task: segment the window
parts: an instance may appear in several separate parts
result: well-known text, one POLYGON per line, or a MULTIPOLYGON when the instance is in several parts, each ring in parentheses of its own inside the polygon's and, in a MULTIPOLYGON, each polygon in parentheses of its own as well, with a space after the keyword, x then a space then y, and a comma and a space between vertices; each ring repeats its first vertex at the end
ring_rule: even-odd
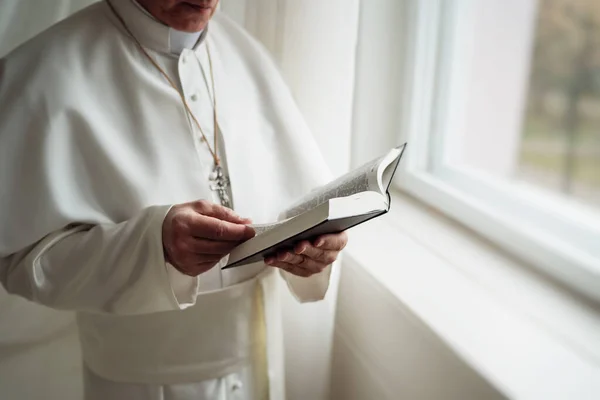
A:
POLYGON ((435 0, 427 2, 414 1, 407 80, 412 84, 405 102, 403 139, 410 143, 409 158, 401 182, 403 188, 430 203, 524 259, 592 298, 600 300, 600 3, 595 0, 435 0))
POLYGON ((523 119, 515 174, 517 178, 548 189, 600 209, 600 3, 592 1, 545 0, 540 5, 537 18, 537 25, 532 53, 525 115, 523 119))

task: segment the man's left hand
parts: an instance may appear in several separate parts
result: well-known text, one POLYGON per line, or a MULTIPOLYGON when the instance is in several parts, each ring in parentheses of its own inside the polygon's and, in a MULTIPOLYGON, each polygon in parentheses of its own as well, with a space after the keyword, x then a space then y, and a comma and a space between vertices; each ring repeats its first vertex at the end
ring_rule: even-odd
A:
POLYGON ((268 265, 282 269, 294 275, 303 277, 307 277, 320 272, 335 261, 341 251, 346 245, 349 239, 345 231, 341 233, 324 235, 317 238, 311 242, 306 240, 297 243, 292 251, 282 251, 275 256, 266 258, 264 262, 268 265))

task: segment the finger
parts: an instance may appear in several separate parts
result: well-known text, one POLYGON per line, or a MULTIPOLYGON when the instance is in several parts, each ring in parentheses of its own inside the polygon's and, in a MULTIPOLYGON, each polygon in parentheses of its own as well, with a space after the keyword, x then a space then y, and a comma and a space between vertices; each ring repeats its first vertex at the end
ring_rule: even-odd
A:
POLYGON ((240 216, 235 212, 231 209, 218 204, 212 203, 205 200, 200 200, 192 203, 192 205, 195 211, 203 215, 209 216, 217 219, 226 221, 234 223, 245 224, 251 223, 251 220, 248 218, 244 218, 240 216))
POLYGON ((276 257, 277 261, 284 262, 290 264, 294 264, 296 265, 301 263, 304 261, 304 257, 300 255, 294 254, 288 251, 283 251, 285 252, 280 252, 276 257))
POLYGON ((282 264, 294 265, 301 268, 310 270, 314 273, 320 272, 332 262, 325 263, 327 262, 322 262, 305 257, 302 260, 302 262, 295 264, 279 260, 277 256, 272 256, 265 259, 265 263, 269 265, 274 265, 284 263, 282 264))
POLYGON ((304 258, 303 262, 302 263, 298 265, 298 267, 310 270, 314 273, 316 273, 320 272, 324 269, 329 265, 329 263, 325 263, 315 260, 308 258, 304 258))
POLYGON ((330 250, 335 250, 340 251, 346 246, 348 241, 348 237, 346 232, 342 232, 340 233, 323 235, 317 238, 314 242, 314 246, 321 249, 330 250))
POLYGON ((190 248, 193 253, 203 255, 223 255, 228 254, 241 242, 229 241, 220 241, 205 239, 191 238, 190 248))
POLYGON ((303 241, 297 243, 294 247, 294 252, 297 254, 303 254, 303 253, 308 246, 312 246, 312 244, 311 242, 307 240, 303 240, 303 241))
POLYGON ((313 271, 290 264, 282 262, 279 262, 275 261, 270 264, 268 264, 272 266, 286 271, 294 275, 304 277, 308 277, 314 274, 314 272, 313 271))
POLYGON ((244 241, 250 239, 255 235, 255 231, 250 226, 226 221, 203 215, 195 215, 190 222, 190 230, 192 235, 197 238, 214 240, 219 241, 244 241))
POLYGON ((331 264, 336 261, 340 251, 325 250, 315 247, 311 245, 306 245, 308 246, 303 247, 301 255, 318 262, 327 265, 331 264))

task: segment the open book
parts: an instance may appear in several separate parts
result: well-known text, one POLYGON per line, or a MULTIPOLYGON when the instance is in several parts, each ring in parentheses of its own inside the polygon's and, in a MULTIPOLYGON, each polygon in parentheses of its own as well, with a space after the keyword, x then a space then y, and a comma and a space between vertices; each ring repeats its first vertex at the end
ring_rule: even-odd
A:
POLYGON ((256 236, 239 245, 230 253, 228 264, 223 269, 245 265, 259 261, 282 250, 291 248, 299 241, 312 239, 324 234, 341 232, 354 226, 386 213, 390 207, 390 198, 388 190, 406 145, 405 144, 391 150, 385 155, 370 162, 307 194, 286 210, 280 214, 280 222, 253 226, 256 232, 256 236))

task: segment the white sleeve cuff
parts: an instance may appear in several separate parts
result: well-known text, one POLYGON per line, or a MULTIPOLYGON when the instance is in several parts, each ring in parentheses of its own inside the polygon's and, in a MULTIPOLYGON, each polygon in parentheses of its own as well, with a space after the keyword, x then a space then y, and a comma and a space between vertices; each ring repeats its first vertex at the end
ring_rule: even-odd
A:
POLYGON ((286 282, 291 294, 301 303, 314 302, 323 300, 328 290, 331 275, 332 265, 329 265, 321 272, 306 278, 302 277, 296 276, 286 271, 280 269, 280 274, 286 282))
POLYGON ((192 277, 182 273, 169 263, 166 264, 167 273, 173 294, 181 310, 185 309, 195 304, 198 291, 199 277, 192 277))

